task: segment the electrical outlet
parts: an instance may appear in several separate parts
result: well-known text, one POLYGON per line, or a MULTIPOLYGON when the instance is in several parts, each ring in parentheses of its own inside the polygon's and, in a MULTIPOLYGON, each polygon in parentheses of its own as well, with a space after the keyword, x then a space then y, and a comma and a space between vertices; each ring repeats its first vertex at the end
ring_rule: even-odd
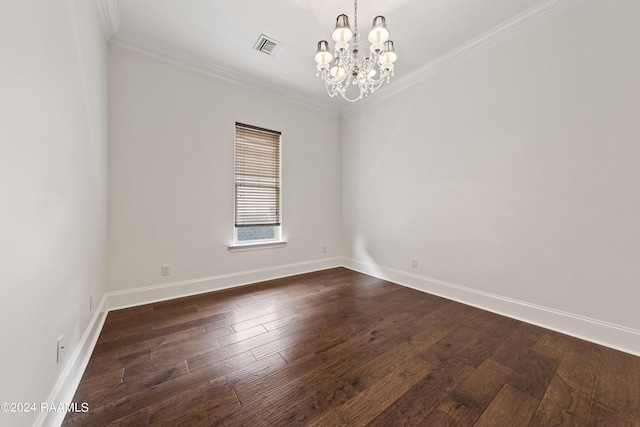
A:
POLYGON ((162 276, 169 276, 170 274, 170 265, 162 265, 162 276))
POLYGON ((322 252, 325 253, 327 252, 327 247, 326 245, 322 247, 322 252))
POLYGON ((64 336, 61 334, 57 340, 56 360, 56 363, 59 363, 61 359, 61 355, 62 349, 63 351, 65 347, 64 340, 64 336))
POLYGON ((412 268, 417 268, 418 264, 418 263, 417 259, 412 259, 412 268))

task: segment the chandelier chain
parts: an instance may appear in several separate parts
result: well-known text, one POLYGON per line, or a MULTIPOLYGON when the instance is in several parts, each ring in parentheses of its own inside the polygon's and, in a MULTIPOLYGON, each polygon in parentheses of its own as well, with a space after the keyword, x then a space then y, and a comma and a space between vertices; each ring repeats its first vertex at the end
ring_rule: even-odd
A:
POLYGON ((354 26, 356 30, 357 32, 358 30, 358 26, 357 9, 357 0, 354 0, 354 26))

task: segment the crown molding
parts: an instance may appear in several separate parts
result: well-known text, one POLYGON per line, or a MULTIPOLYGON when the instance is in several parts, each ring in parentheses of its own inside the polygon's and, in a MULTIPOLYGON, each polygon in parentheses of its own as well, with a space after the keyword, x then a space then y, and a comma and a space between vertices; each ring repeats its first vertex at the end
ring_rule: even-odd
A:
POLYGON ((520 34, 570 10, 585 2, 587 0, 547 0, 529 9, 471 40, 437 58, 414 71, 396 80, 393 84, 380 89, 374 97, 370 97, 356 104, 351 104, 342 108, 342 116, 347 116, 358 112, 369 106, 422 82, 436 74, 471 58, 504 43, 520 34))
POLYGON ((110 39, 117 34, 120 28, 120 23, 117 0, 95 0, 97 6, 106 40, 110 39))
POLYGON ((394 81, 392 85, 385 86, 377 91, 376 95, 345 106, 335 103, 330 99, 323 100, 307 91, 291 91, 292 88, 266 82, 261 79, 223 67, 211 61, 119 31, 120 27, 117 0, 96 0, 106 38, 114 45, 121 47, 195 71, 201 72, 228 82, 256 89, 275 97, 334 116, 347 116, 363 110, 372 105, 422 82, 438 73, 476 56, 505 42, 524 32, 566 12, 585 2, 587 0, 547 0, 529 9, 435 59, 414 71, 394 81))
POLYGON ((336 117, 340 116, 340 104, 333 103, 331 99, 323 99, 303 91, 291 90, 291 87, 286 87, 271 83, 259 78, 235 71, 194 55, 153 42, 148 41, 136 36, 121 31, 109 40, 110 44, 140 53, 189 70, 204 73, 210 76, 232 83, 258 90, 268 95, 281 99, 336 117))

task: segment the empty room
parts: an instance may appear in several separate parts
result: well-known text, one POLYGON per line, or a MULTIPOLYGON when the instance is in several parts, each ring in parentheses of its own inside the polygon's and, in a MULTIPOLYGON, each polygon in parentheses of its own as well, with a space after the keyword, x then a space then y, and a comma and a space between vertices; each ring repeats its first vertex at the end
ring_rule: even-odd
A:
POLYGON ((640 3, 636 0, 283 0, 279 1, 129 0, 1 0, 0 5, 0 166, 2 259, 0 425, 5 426, 512 426, 640 426, 640 3))

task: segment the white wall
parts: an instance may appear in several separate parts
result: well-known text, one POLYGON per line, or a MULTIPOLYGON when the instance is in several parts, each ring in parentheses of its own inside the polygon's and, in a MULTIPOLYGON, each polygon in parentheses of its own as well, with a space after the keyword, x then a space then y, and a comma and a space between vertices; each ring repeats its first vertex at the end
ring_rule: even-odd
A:
MULTIPOLYGON (((2 264, 0 311, 0 339, 2 350, 0 373, 0 402, 35 402, 46 402, 72 357, 94 313, 89 311, 89 297, 92 293, 98 303, 105 292, 106 242, 107 101, 106 46, 94 2, 57 0, 3 1, 0 10, 0 162, 0 257, 2 264), (56 364, 56 340, 63 333, 67 344, 60 364, 56 364)), ((17 414, 0 413, 0 425, 10 426, 32 425, 39 413, 17 414)))
MULTIPOLYGON (((610 2, 591 0, 488 51, 436 75, 411 88, 343 118, 343 225, 345 254, 352 264, 371 273, 396 277, 424 289, 511 314, 520 314, 518 300, 534 311, 544 306, 553 312, 537 311, 529 320, 640 353, 640 269, 640 54, 639 2, 630 0, 610 2), (590 326, 618 325, 626 338, 611 342, 589 331, 590 326), (563 321, 586 320, 579 316, 594 320, 574 329, 563 321), (556 315, 569 314, 564 320, 551 320, 556 315), (418 259, 418 269, 411 268, 411 259, 418 259)), ((402 61, 396 65, 400 76, 402 61)))
MULTIPOLYGON (((340 119, 201 72, 178 66, 111 44, 109 59, 110 132, 109 151, 109 290, 121 295, 128 290, 178 283, 164 297, 216 288, 208 278, 238 274, 245 271, 298 264, 298 269, 279 271, 285 273, 318 267, 317 260, 334 258, 341 255, 341 180, 340 119), (233 253, 226 248, 233 238, 233 186, 234 132, 236 121, 282 132, 283 230, 288 243, 285 248, 233 253), (162 277, 161 270, 163 264, 171 265, 171 275, 162 277)), ((135 299, 124 299, 124 305, 159 296, 152 292, 135 299)), ((224 286, 239 283, 232 280, 224 286)))

